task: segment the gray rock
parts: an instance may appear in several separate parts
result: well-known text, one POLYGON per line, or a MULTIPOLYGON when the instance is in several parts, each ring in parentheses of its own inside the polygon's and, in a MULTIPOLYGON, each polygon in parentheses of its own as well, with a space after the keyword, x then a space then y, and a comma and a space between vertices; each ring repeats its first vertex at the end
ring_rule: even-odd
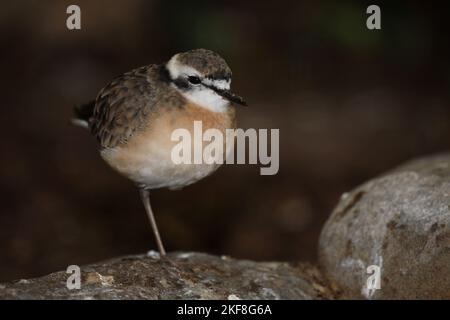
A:
POLYGON ((319 256, 320 264, 328 277, 336 282, 344 290, 346 298, 397 299, 450 299, 450 154, 447 154, 413 161, 385 175, 370 181, 343 196, 322 231, 319 244, 319 256), (381 290, 368 289, 367 281, 370 276, 366 268, 371 265, 379 266, 381 273, 381 290))
POLYGON ((81 267, 82 280, 81 289, 68 290, 66 284, 69 275, 64 271, 58 272, 39 278, 0 284, 0 299, 231 299, 322 299, 335 297, 316 268, 305 264, 295 264, 272 262, 256 262, 220 257, 197 253, 172 253, 162 260, 156 252, 152 254, 123 257, 100 263, 81 267))

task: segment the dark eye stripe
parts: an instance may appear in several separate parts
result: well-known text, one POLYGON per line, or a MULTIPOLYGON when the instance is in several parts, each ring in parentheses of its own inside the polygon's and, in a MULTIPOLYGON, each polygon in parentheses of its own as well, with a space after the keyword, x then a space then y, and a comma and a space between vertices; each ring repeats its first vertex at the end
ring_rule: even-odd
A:
POLYGON ((173 82, 178 88, 183 89, 184 89, 184 90, 189 88, 189 84, 187 80, 185 79, 179 78, 174 80, 173 81, 173 82))
POLYGON ((201 82, 200 78, 196 76, 189 76, 188 79, 189 82, 193 84, 200 84, 201 82))

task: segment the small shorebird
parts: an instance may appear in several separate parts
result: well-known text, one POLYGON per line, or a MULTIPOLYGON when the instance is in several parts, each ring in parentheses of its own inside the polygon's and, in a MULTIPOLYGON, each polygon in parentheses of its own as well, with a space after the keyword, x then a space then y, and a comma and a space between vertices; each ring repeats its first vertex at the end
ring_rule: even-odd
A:
POLYGON ((204 129, 215 128, 225 134, 226 129, 235 129, 235 112, 233 104, 247 105, 243 99, 230 91, 231 71, 226 62, 216 53, 203 48, 175 54, 167 63, 146 66, 135 69, 116 78, 100 91, 95 100, 75 108, 75 117, 73 123, 88 128, 99 142, 101 156, 111 167, 134 182, 139 189, 140 195, 151 224, 160 254, 165 256, 165 251, 150 203, 149 190, 159 188, 178 189, 191 184, 209 175, 218 168, 220 164, 175 164, 171 157, 171 151, 175 144, 171 139, 172 131, 183 128, 192 133, 194 121, 201 121, 204 129))

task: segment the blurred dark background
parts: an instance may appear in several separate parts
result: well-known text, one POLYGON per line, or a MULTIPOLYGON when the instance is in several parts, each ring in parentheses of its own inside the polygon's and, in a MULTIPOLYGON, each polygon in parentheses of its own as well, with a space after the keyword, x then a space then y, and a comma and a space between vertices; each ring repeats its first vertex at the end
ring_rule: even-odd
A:
POLYGON ((138 66, 166 61, 172 54, 189 49, 202 47, 218 51, 233 69, 233 88, 247 99, 251 106, 238 110, 239 128, 280 128, 280 172, 275 176, 259 176, 259 166, 244 165, 224 166, 214 175, 180 191, 154 191, 152 202, 167 249, 206 252, 258 260, 314 261, 320 229, 342 193, 369 179, 414 157, 448 150, 450 145, 449 97, 450 81, 448 12, 440 5, 409 1, 374 1, 381 6, 382 30, 372 32, 366 28, 366 1, 278 1, 271 3, 231 1, 219 6, 211 1, 25 1, 3 2, 0 12, 1 128, 0 188, 1 200, 0 227, 0 281, 35 276, 66 268, 70 264, 84 264, 120 255, 144 252, 155 247, 150 227, 135 187, 110 169, 99 156, 95 141, 87 131, 68 125, 73 106, 93 98, 102 87, 115 76, 138 66), (82 12, 82 30, 69 32, 66 27, 66 7, 78 3, 82 12))

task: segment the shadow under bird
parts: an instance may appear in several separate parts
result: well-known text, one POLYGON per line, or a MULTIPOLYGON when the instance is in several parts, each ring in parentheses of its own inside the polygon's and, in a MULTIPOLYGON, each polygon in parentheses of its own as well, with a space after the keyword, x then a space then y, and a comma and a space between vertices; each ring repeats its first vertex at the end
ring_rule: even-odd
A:
MULTIPOLYGON (((123 74, 116 78, 100 91, 95 100, 75 108, 75 117, 73 123, 87 128, 98 139, 101 157, 114 169, 134 182, 139 189, 140 195, 151 224, 159 251, 162 256, 166 254, 150 203, 149 190, 160 188, 178 189, 191 184, 213 173, 221 165, 216 163, 210 164, 175 164, 171 157, 171 151, 177 142, 171 140, 172 131, 182 128, 187 129, 193 137, 194 121, 201 121, 204 130, 212 128, 220 130, 225 135, 227 129, 235 129, 235 113, 234 104, 247 105, 243 99, 230 91, 231 71, 225 60, 216 53, 205 49, 197 49, 174 55, 167 63, 144 66, 123 74)), ((227 157, 226 150, 222 156, 227 157)))

